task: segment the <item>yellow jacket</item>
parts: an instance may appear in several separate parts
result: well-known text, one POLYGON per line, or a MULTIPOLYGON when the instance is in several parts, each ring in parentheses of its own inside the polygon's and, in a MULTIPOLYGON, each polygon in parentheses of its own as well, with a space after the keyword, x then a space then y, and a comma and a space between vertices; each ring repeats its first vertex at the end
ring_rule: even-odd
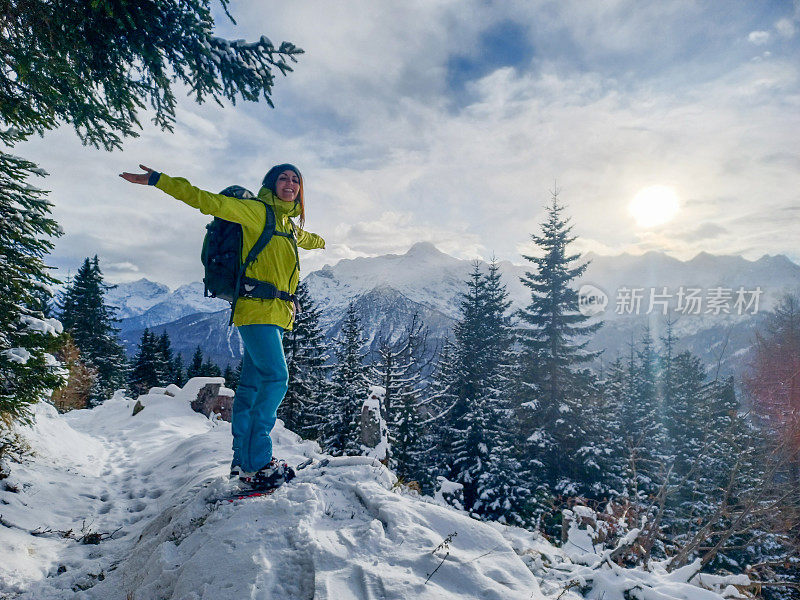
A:
MULTIPOLYGON (((286 233, 294 232, 298 247, 306 249, 325 248, 325 242, 319 235, 304 231, 292 222, 291 217, 299 216, 299 203, 281 201, 268 188, 261 188, 258 194, 259 200, 234 198, 208 192, 191 185, 186 179, 170 177, 162 173, 154 186, 204 213, 241 224, 243 231, 243 259, 247 255, 259 237, 265 225, 266 215, 265 203, 274 209, 276 220, 276 231, 286 233)), ((247 268, 245 275, 258 280, 270 282, 279 289, 294 294, 299 281, 295 251, 291 239, 281 236, 273 236, 265 248, 247 268)), ((236 304, 233 321, 236 326, 255 324, 274 324, 291 331, 294 321, 294 309, 291 302, 279 299, 240 298, 236 304)))

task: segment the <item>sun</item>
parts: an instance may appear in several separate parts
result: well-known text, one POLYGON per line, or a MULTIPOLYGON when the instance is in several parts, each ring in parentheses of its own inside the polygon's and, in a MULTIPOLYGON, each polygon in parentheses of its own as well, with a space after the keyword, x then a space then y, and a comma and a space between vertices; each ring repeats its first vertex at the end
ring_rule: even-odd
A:
POLYGON ((645 228, 649 228, 664 224, 672 220, 676 215, 679 209, 679 203, 677 193, 671 186, 655 185, 641 189, 632 200, 628 207, 629 212, 634 218, 638 226, 645 228))

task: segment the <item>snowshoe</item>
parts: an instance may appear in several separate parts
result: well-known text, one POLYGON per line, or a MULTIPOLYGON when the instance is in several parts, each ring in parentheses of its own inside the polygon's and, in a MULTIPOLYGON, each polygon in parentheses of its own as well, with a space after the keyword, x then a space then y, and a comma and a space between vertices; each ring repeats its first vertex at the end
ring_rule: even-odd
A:
POLYGON ((284 460, 280 460, 273 458, 269 463, 257 471, 248 482, 254 491, 264 491, 278 487, 284 483, 289 481, 295 477, 295 472, 284 460))
POLYGON ((239 480, 247 487, 221 497, 209 499, 209 503, 222 502, 232 502, 252 498, 256 498, 271 495, 284 483, 295 477, 295 471, 303 470, 311 466, 321 469, 329 464, 329 459, 324 459, 320 461, 310 458, 301 463, 294 469, 281 460, 279 461, 275 459, 258 472, 263 472, 261 477, 270 481, 277 481, 277 485, 261 488, 254 485, 253 480, 257 474, 239 471, 239 480), (283 466, 283 480, 273 475, 283 466), (267 470, 269 468, 275 468, 271 477, 267 470))

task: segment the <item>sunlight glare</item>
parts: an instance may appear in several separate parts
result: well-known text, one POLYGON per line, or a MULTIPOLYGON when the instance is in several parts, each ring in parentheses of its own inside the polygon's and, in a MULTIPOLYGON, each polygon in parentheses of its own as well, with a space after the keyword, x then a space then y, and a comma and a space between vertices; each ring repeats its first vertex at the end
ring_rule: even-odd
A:
POLYGON ((628 207, 630 213, 634 218, 638 226, 646 228, 664 224, 672 220, 678 212, 679 203, 676 191, 671 186, 655 185, 644 188, 638 192, 628 207))

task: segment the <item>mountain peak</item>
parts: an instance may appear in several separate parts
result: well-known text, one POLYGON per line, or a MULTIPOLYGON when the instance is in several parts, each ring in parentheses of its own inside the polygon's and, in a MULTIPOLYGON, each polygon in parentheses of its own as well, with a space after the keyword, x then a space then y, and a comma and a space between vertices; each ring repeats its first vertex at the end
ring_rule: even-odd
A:
POLYGON ((409 256, 432 255, 436 256, 444 254, 431 242, 427 241, 420 241, 412 245, 405 255, 409 256))

